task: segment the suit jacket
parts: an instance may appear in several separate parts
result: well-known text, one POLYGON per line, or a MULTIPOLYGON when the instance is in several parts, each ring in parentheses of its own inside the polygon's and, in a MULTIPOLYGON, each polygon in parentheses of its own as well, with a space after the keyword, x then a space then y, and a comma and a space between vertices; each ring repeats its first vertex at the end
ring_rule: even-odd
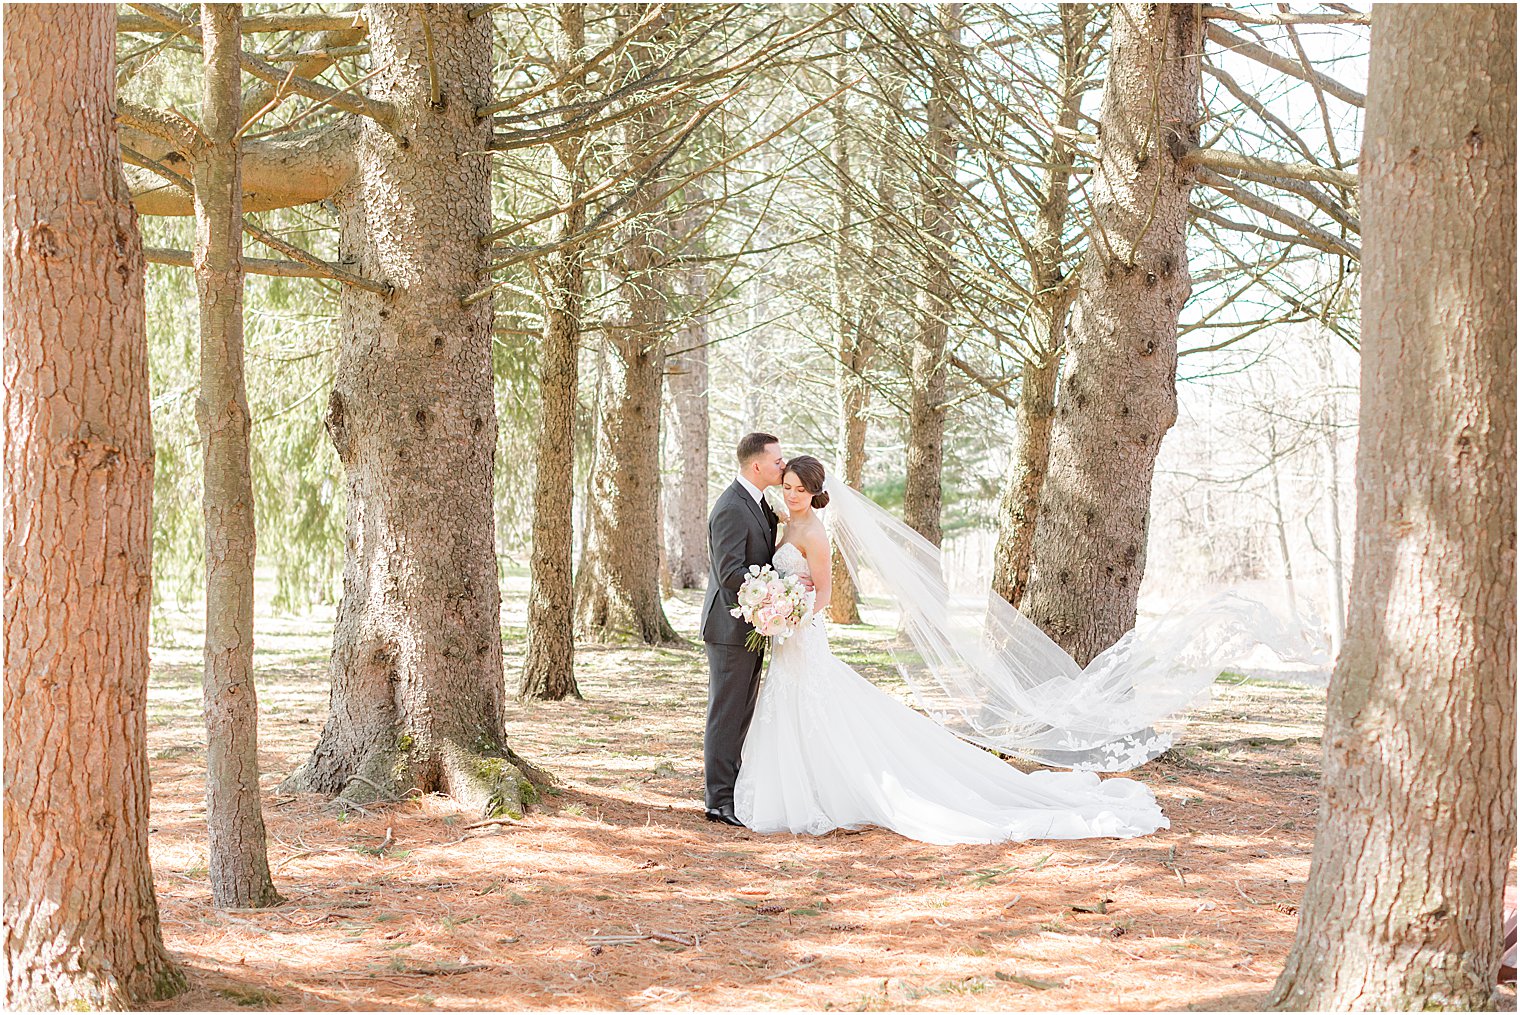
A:
POLYGON ((710 567, 704 604, 701 633, 704 641, 721 644, 742 645, 752 627, 741 618, 731 616, 729 611, 737 605, 737 592, 744 580, 749 566, 771 564, 777 529, 777 517, 763 498, 758 504, 736 479, 719 497, 708 518, 710 567))

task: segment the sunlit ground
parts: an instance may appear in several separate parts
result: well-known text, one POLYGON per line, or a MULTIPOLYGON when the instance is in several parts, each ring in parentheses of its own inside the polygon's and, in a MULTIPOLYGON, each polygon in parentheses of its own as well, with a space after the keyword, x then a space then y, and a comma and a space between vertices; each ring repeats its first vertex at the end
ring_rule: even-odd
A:
MULTIPOLYGON (((705 664, 699 643, 673 649, 585 646, 577 668, 585 701, 508 706, 508 730, 515 750, 555 773, 561 786, 517 824, 470 827, 477 818, 434 796, 362 812, 275 793, 276 784, 311 748, 325 715, 332 610, 277 618, 261 607, 257 633, 261 753, 271 864, 287 905, 261 912, 217 912, 208 902, 197 615, 160 612, 150 693, 154 863, 167 944, 189 971, 193 989, 163 1007, 194 1009, 826 1008, 856 1010, 1251 1008, 1260 1005, 1286 954, 1309 861, 1324 689, 1226 678, 1179 751, 1132 774, 1154 788, 1173 825, 1140 839, 961 847, 927 846, 880 830, 812 837, 768 837, 706 823, 700 811, 705 664)), ((882 648, 892 617, 872 611, 876 626, 832 630, 832 643, 871 678, 906 698, 882 648)), ((508 575, 503 617, 510 684, 521 661, 526 576, 508 575)), ((666 604, 679 630, 694 635, 700 594, 686 593, 666 604)))

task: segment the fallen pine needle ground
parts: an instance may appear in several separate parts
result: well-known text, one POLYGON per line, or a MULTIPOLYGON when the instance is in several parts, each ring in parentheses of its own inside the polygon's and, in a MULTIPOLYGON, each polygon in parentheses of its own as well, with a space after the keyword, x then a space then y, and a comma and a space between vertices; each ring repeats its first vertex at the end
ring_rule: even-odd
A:
MULTIPOLYGON (((1171 821, 1170 829, 1143 838, 954 847, 925 845, 876 829, 814 837, 765 836, 706 822, 701 813, 701 740, 707 678, 700 643, 674 649, 589 645, 579 649, 577 677, 586 701, 509 705, 508 732, 514 750, 555 774, 560 784, 519 822, 484 822, 440 796, 345 811, 318 796, 281 797, 275 786, 310 751, 325 716, 332 614, 292 618, 261 612, 257 628, 261 755, 271 867, 286 904, 269 910, 228 912, 211 907, 206 861, 198 622, 193 612, 156 617, 149 742, 153 781, 152 851, 166 943, 190 976, 191 990, 158 1007, 178 1010, 769 1009, 887 1010, 1258 1009, 1290 945, 1311 854, 1324 689, 1225 677, 1178 749, 1129 775, 1151 785, 1171 821)), ((868 613, 879 625, 832 630, 836 649, 877 683, 907 698, 883 651, 891 618, 868 613)), ((520 663, 526 578, 510 575, 504 616, 509 686, 520 663)), ((686 592, 666 606, 688 636, 694 628, 699 594, 686 592)))

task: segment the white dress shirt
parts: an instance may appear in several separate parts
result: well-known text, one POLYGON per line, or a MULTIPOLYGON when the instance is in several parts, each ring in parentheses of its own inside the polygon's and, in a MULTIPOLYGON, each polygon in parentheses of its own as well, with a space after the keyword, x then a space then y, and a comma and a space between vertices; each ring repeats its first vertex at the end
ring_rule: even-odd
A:
POLYGON ((762 503, 763 491, 755 485, 744 476, 741 475, 737 477, 738 481, 750 495, 757 504, 762 503))

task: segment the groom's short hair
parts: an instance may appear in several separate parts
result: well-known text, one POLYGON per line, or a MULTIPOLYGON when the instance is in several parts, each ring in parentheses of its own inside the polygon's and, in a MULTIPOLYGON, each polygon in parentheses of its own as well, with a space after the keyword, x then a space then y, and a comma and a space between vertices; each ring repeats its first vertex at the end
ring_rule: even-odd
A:
POLYGON ((744 436, 739 442, 737 450, 737 457, 740 468, 744 468, 757 456, 763 453, 767 445, 779 443, 779 437, 769 433, 761 432, 752 432, 744 436))

